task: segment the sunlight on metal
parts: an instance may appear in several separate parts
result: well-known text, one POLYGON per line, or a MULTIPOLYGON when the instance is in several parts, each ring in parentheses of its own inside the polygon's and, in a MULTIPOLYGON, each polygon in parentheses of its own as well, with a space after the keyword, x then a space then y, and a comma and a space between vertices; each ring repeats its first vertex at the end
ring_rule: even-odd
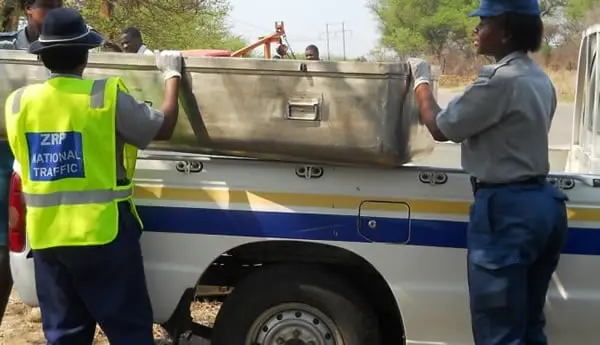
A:
POLYGON ((555 271, 552 276, 552 280, 556 286, 558 292, 563 300, 568 300, 569 296, 569 295, 566 289, 557 273, 555 271))

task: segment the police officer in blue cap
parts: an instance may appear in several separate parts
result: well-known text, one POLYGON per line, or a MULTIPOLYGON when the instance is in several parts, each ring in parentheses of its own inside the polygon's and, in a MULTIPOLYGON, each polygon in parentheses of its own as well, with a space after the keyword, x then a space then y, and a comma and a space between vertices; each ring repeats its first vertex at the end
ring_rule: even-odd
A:
POLYGON ((496 63, 482 68, 476 81, 466 88, 465 92, 451 101, 445 109, 441 109, 435 101, 430 88, 430 67, 425 60, 409 59, 415 82, 415 93, 423 122, 436 140, 462 143, 462 168, 470 174, 474 196, 467 236, 468 260, 468 280, 473 333, 476 345, 546 345, 547 341, 544 331, 545 321, 543 310, 550 279, 557 266, 567 233, 566 196, 545 180, 549 171, 548 134, 557 104, 555 88, 546 74, 527 54, 539 50, 542 40, 543 26, 538 0, 482 0, 480 8, 470 14, 481 18, 474 31, 478 53, 495 58, 496 63))

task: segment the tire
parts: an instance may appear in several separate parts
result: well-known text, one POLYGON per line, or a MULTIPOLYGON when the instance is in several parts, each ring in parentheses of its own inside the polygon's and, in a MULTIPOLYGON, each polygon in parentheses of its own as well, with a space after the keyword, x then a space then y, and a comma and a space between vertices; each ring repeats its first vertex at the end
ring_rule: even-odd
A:
POLYGON ((318 345, 381 345, 377 318, 373 310, 350 284, 333 272, 316 267, 286 264, 268 267, 251 275, 235 287, 230 296, 226 298, 217 316, 213 330, 212 345, 278 345, 295 344, 318 345))

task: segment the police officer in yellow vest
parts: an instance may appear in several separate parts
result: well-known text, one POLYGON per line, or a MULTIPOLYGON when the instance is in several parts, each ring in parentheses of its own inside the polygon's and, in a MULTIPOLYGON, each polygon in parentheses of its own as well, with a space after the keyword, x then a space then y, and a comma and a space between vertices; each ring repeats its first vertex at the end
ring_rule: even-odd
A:
POLYGON ((96 324, 100 325, 112 345, 153 345, 152 310, 146 286, 140 244, 141 224, 132 201, 132 180, 138 148, 144 148, 154 139, 164 140, 171 136, 178 117, 177 97, 182 63, 181 52, 166 51, 156 54, 157 67, 162 71, 165 82, 165 98, 161 110, 153 109, 131 97, 121 79, 92 80, 80 77, 87 63, 88 51, 102 44, 102 37, 88 28, 78 12, 67 7, 49 11, 44 21, 39 39, 30 46, 29 51, 40 56, 42 62, 53 74, 45 83, 30 85, 15 91, 6 99, 5 114, 8 140, 16 160, 21 164, 21 175, 27 210, 27 233, 33 252, 37 291, 45 335, 49 345, 92 345, 96 324))

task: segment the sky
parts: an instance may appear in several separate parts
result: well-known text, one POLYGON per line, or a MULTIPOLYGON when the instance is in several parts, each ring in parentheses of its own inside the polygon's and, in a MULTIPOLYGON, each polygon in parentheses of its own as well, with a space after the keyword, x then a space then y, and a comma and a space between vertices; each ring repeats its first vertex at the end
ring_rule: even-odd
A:
POLYGON ((305 47, 310 44, 316 44, 319 48, 322 58, 327 58, 326 26, 329 22, 329 51, 332 56, 342 57, 344 51, 343 46, 342 21, 346 31, 346 57, 351 58, 367 55, 369 51, 376 47, 379 37, 377 22, 367 7, 368 0, 229 0, 233 8, 229 21, 233 32, 243 36, 250 41, 274 32, 275 21, 283 21, 289 42, 294 52, 303 52, 305 47))

